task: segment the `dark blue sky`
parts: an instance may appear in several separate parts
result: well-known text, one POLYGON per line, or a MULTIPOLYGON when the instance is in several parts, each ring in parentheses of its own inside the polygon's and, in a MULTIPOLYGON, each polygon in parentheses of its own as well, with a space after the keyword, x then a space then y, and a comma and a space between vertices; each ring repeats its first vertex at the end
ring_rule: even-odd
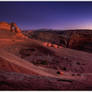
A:
POLYGON ((86 29, 92 29, 92 2, 0 2, 0 21, 14 22, 18 24, 18 26, 22 29, 39 29, 43 28, 52 29, 81 29, 79 28, 86 29))

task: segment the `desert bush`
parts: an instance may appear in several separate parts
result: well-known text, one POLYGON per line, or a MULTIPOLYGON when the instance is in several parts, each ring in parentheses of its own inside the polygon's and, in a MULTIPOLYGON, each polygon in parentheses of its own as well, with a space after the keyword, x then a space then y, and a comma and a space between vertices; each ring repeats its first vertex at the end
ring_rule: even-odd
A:
POLYGON ((67 70, 66 67, 63 67, 62 70, 66 71, 67 70))
POLYGON ((47 65, 49 63, 45 60, 36 60, 38 61, 34 61, 33 64, 37 65, 41 65, 39 64, 43 65, 47 65))
POLYGON ((45 65, 47 65, 48 64, 46 60, 41 60, 40 64, 45 65))
POLYGON ((77 65, 80 65, 80 62, 76 62, 77 65))

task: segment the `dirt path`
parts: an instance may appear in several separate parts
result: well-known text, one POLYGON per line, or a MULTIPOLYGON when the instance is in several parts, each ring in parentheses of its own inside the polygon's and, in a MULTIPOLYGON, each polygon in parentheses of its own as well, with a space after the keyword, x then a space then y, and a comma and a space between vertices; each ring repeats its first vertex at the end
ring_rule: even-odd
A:
MULTIPOLYGON (((9 62, 21 67, 22 67, 26 70, 30 70, 28 71, 33 72, 39 75, 44 76, 52 77, 56 78, 67 79, 76 80, 81 78, 77 76, 74 76, 73 78, 72 73, 66 72, 65 71, 63 75, 61 75, 57 74, 57 70, 51 69, 46 68, 33 65, 33 64, 28 62, 28 61, 25 60, 20 58, 20 57, 14 55, 8 52, 3 49, 4 50, 0 49, 0 57, 1 57, 9 62)), ((70 51, 66 50, 63 48, 59 49, 57 48, 58 49, 50 48, 58 54, 56 55, 60 55, 60 57, 62 53, 62 57, 64 54, 65 56, 70 55, 71 55, 70 53, 69 55, 70 51)), ((4 41, 8 42, 6 41, 11 41, 11 42, 13 41, 9 39, 5 40, 7 39, 3 39, 0 41, 4 41)), ((15 40, 21 42, 25 40, 15 40)), ((34 40, 28 40, 32 42, 34 40)), ((3 43, 7 44, 5 42, 3 43)), ((39 43, 41 44, 40 41, 39 43)), ((70 52, 72 53, 72 51, 70 52)), ((84 79, 83 77, 82 79, 84 79)), ((6 45, 5 46, 6 48, 6 45)))
MULTIPOLYGON (((68 80, 71 80, 80 79, 80 77, 77 76, 73 77, 71 75, 72 73, 67 72, 69 73, 65 72, 64 75, 60 76, 62 75, 59 75, 56 73, 57 71, 53 69, 51 69, 40 67, 34 65, 25 60, 20 58, 5 51, 1 50, 0 51, 1 51, 0 56, 1 57, 6 60, 7 60, 11 63, 15 64, 24 68, 24 69, 28 69, 30 72, 33 72, 37 74, 42 76, 46 76, 56 78, 68 80)), ((81 78, 84 79, 82 76, 81 78)))

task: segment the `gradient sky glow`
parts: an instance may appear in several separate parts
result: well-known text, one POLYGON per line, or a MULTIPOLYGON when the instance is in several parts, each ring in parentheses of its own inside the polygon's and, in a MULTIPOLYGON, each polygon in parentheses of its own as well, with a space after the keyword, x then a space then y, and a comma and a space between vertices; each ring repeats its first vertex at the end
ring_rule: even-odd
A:
POLYGON ((14 22, 22 29, 41 29, 45 28, 50 29, 92 29, 92 2, 0 2, 0 21, 13 22, 14 22))

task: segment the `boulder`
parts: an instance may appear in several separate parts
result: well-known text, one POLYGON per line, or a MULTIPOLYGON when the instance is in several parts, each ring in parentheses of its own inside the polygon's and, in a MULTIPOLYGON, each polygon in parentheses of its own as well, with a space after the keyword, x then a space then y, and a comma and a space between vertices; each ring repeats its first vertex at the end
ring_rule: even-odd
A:
POLYGON ((58 45, 54 44, 53 45, 54 48, 58 48, 58 45))
POLYGON ((52 47, 52 44, 50 43, 48 43, 48 47, 52 47))
POLYGON ((43 45, 46 46, 49 44, 46 42, 44 42, 43 45))

